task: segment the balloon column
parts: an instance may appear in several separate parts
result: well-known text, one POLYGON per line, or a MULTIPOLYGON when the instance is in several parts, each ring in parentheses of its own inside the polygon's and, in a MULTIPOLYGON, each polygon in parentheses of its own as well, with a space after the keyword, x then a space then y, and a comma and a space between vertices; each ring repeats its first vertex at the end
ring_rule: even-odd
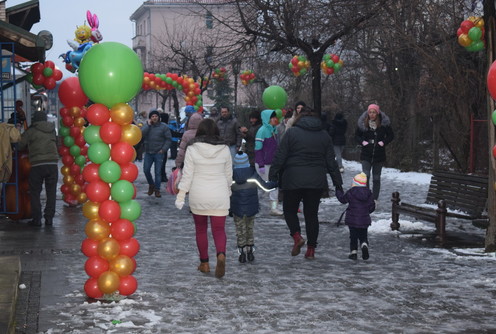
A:
POLYGON ((27 79, 35 88, 39 88, 43 87, 49 90, 56 88, 56 82, 62 79, 63 73, 55 67, 55 64, 49 60, 44 63, 36 63, 31 66, 31 73, 27 75, 27 79))
POLYGON ((303 75, 307 73, 310 66, 310 62, 307 60, 305 56, 298 56, 294 55, 289 64, 289 67, 295 76, 298 76, 303 75))
POLYGON ((83 129, 86 122, 85 119, 86 110, 84 106, 88 101, 88 99, 82 90, 77 77, 71 77, 64 80, 59 88, 58 96, 64 107, 60 109, 60 119, 59 134, 63 139, 59 151, 63 164, 61 168, 61 173, 63 176, 63 184, 60 189, 63 195, 63 200, 70 205, 83 204, 87 199, 84 189, 86 185, 82 175, 82 169, 86 163, 88 147, 83 136, 83 129))
POLYGON ((457 31, 458 43, 462 46, 468 51, 474 52, 478 51, 483 50, 485 46, 484 39, 485 30, 484 29, 484 21, 482 17, 477 17, 471 16, 466 20, 462 21, 457 31))
POLYGON ((321 69, 324 74, 331 75, 331 74, 339 72, 344 64, 340 57, 334 54, 325 54, 321 63, 321 69))
POLYGON ((136 153, 133 147, 141 140, 141 130, 132 123, 135 111, 126 103, 131 100, 141 88, 143 80, 143 71, 140 59, 133 50, 122 44, 114 42, 104 42, 94 46, 87 52, 80 65, 79 74, 82 88, 86 95, 95 103, 88 108, 87 116, 90 126, 85 130, 84 137, 89 144, 88 155, 91 163, 84 168, 83 175, 88 184, 85 190, 89 200, 83 206, 83 214, 88 220, 85 229, 86 236, 81 245, 81 250, 88 258, 85 264, 85 270, 89 277, 84 285, 84 289, 88 297, 93 298, 114 299, 120 295, 125 296, 132 294, 137 288, 137 281, 132 275, 136 268, 135 256, 139 250, 139 242, 134 238, 135 222, 141 215, 141 206, 135 199, 136 189, 133 183, 138 175, 138 167, 133 163, 136 153))
POLYGON ((241 72, 240 77, 241 81, 243 85, 247 85, 253 83, 255 79, 255 75, 252 70, 246 70, 241 72))
POLYGON ((162 74, 153 74, 145 72, 142 84, 142 89, 147 90, 152 89, 161 90, 165 89, 169 90, 176 89, 184 92, 185 96, 184 99, 187 105, 192 105, 199 112, 203 112, 203 103, 201 93, 200 84, 193 79, 185 75, 181 76, 172 73, 162 74))
POLYGON ((227 71, 225 67, 220 67, 222 68, 215 69, 212 73, 211 77, 217 81, 223 81, 225 78, 225 74, 226 76, 227 71))

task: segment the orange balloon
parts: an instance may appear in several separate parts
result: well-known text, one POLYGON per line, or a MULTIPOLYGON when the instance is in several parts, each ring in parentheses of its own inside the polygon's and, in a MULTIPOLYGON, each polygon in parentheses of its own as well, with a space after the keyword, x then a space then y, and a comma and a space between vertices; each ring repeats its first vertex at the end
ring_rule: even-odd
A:
POLYGON ((79 127, 83 127, 85 125, 86 121, 83 117, 78 117, 74 119, 74 126, 79 127))
POLYGON ((110 238, 105 238, 99 241, 98 248, 97 246, 98 254, 98 255, 107 260, 112 260, 118 256, 119 255, 120 247, 119 243, 116 239, 109 237, 110 238))
POLYGON ((125 255, 118 255, 117 257, 110 261, 110 265, 109 269, 114 272, 118 274, 120 277, 129 275, 133 272, 134 268, 134 263, 131 258, 125 255))
POLYGON ((86 218, 91 219, 89 220, 99 218, 99 213, 98 215, 100 203, 97 202, 87 201, 83 206, 82 208, 83 214, 86 218))
POLYGON ((85 232, 89 239, 90 238, 96 240, 102 240, 109 237, 110 233, 110 227, 108 223, 99 218, 97 218, 89 220, 85 226, 85 232))
POLYGON ((81 116, 81 109, 79 107, 75 106, 69 109, 69 113, 72 117, 76 118, 81 116))
POLYGON ((120 279, 117 273, 110 271, 106 271, 101 274, 98 278, 98 289, 105 294, 110 294, 118 290, 120 282, 120 279))
POLYGON ((73 195, 77 197, 81 192, 82 189, 80 185, 76 183, 74 183, 70 185, 70 191, 73 195))
POLYGON ((72 185, 75 181, 73 176, 71 175, 65 175, 63 179, 63 183, 67 185, 72 185))
POLYGON ((126 142, 133 146, 139 143, 142 137, 142 133, 139 127, 133 124, 127 124, 122 126, 121 138, 121 142, 122 141, 126 142))
POLYGON ((80 193, 76 196, 76 201, 77 199, 78 203, 82 204, 88 201, 86 193, 82 192, 80 193))
POLYGON ((471 43, 472 41, 467 34, 460 34, 458 37, 458 42, 461 46, 466 47, 468 47, 471 43))
POLYGON ((70 172, 70 167, 65 165, 61 167, 61 173, 64 177, 65 176, 72 174, 70 172))
POLYGON ((122 125, 131 124, 133 120, 134 116, 134 112, 133 110, 128 104, 124 103, 118 103, 111 107, 110 114, 112 121, 120 125, 122 125))

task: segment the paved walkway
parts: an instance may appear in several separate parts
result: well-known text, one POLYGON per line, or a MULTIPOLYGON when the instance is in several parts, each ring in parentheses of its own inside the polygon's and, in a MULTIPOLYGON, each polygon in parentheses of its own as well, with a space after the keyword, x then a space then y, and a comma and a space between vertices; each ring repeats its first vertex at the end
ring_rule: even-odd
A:
MULTIPOLYGON (((139 283, 138 292, 117 303, 88 302, 82 288, 87 277, 84 271, 85 256, 79 251, 86 221, 80 208, 68 208, 59 199, 53 227, 36 228, 0 218, 0 314, 9 313, 9 303, 4 303, 4 273, 11 270, 2 264, 5 259, 21 261, 22 267, 19 283, 27 287, 17 291, 18 295, 14 326, 17 333, 310 333, 485 333, 496 331, 494 258, 472 252, 463 257, 460 250, 437 248, 430 238, 415 234, 403 234, 380 229, 370 233, 370 260, 348 260, 348 230, 334 224, 345 207, 333 199, 325 200, 321 207, 320 237, 315 260, 307 260, 302 255, 290 257, 292 241, 283 220, 266 215, 268 209, 267 200, 261 199, 263 209, 255 221, 256 261, 250 264, 240 264, 237 260, 234 225, 230 217, 227 224, 228 246, 226 277, 217 280, 212 273, 206 275, 197 272, 198 259, 192 219, 187 209, 179 211, 174 206, 174 197, 165 194, 159 199, 145 195, 147 188, 142 174, 136 183, 143 214, 137 221, 137 238, 142 247, 136 258, 138 268, 135 275, 139 283)), ((427 188, 410 184, 404 180, 384 180, 379 210, 373 214, 374 224, 388 224, 390 217, 389 197, 393 190, 402 190, 402 198, 411 198, 413 202, 423 202, 427 188)), ((449 242, 482 248, 484 232, 462 223, 448 223, 449 242)), ((345 186, 358 171, 355 164, 344 172, 345 186)), ((211 268, 215 268, 215 251, 211 242, 211 268)), ((6 315, 0 318, 2 331, 8 327, 6 315)), ((9 277, 16 277, 15 269, 9 277)))

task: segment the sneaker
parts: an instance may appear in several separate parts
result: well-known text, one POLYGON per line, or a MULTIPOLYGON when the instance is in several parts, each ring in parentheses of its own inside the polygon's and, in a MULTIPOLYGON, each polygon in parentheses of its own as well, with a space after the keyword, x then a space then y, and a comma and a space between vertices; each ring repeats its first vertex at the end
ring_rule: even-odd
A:
POLYGON ((353 260, 357 260, 357 250, 352 250, 348 257, 348 258, 353 260))
POLYGON ((340 173, 344 173, 344 167, 340 167, 339 169, 340 173))
POLYGON ((362 255, 362 259, 365 260, 369 259, 369 252, 367 243, 363 243, 361 247, 362 255))
POLYGON ((247 254, 247 258, 249 262, 253 262, 255 258, 254 259, 254 255, 255 247, 253 246, 247 246, 248 249, 247 254))
POLYGON ((269 214, 272 216, 282 216, 283 214, 284 213, 280 210, 276 208, 274 208, 270 210, 269 214))
POLYGON ((244 247, 238 247, 239 258, 238 259, 240 263, 246 263, 246 253, 244 251, 244 247))
POLYGON ((218 278, 222 278, 225 274, 225 264, 226 258, 224 253, 219 253, 217 256, 217 262, 215 272, 215 276, 218 278))

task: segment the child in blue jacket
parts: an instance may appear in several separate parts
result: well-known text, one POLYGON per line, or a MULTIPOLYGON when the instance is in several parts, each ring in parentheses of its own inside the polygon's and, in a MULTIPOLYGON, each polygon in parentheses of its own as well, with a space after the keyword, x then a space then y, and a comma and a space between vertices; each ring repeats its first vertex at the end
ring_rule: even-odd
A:
POLYGON ((248 155, 243 152, 238 152, 235 156, 233 162, 233 179, 230 211, 233 216, 236 229, 236 233, 239 256, 239 262, 244 263, 248 260, 251 263, 254 259, 254 232, 253 234, 255 216, 259 211, 258 187, 265 191, 269 191, 277 187, 276 182, 267 182, 262 179, 256 171, 254 167, 250 165, 248 155))

